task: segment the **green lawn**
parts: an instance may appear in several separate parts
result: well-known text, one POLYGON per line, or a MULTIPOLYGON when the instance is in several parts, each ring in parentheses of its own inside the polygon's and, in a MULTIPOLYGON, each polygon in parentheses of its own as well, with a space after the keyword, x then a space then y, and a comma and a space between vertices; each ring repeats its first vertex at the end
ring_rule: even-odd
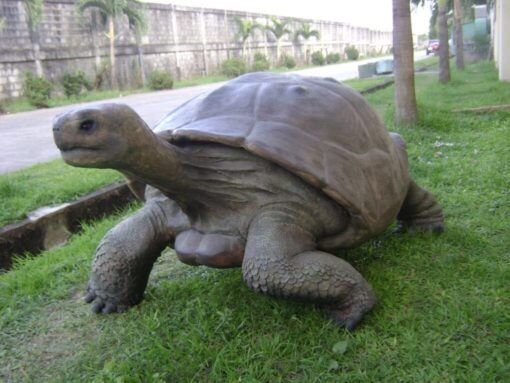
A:
POLYGON ((106 170, 75 168, 67 165, 61 160, 56 160, 51 162, 37 165, 18 171, 0 175, 0 227, 12 222, 26 218, 26 214, 39 207, 58 204, 72 200, 106 185, 122 179, 121 173, 111 170, 106 170))
MULTIPOLYGON (((374 286, 380 302, 354 333, 348 333, 325 321, 321 309, 311 305, 275 299, 252 293, 244 284, 239 269, 223 270, 191 267, 178 263, 172 251, 166 252, 155 268, 143 303, 125 314, 102 316, 92 314, 82 300, 94 248, 106 231, 123 217, 117 216, 89 225, 65 247, 44 253, 36 258, 19 261, 13 270, 0 276, 0 381, 13 382, 411 382, 507 382, 510 376, 510 238, 509 234, 510 200, 510 112, 477 115, 452 113, 450 109, 507 102, 510 98, 510 85, 497 82, 492 64, 483 63, 469 67, 462 75, 454 71, 452 84, 437 84, 437 74, 416 76, 421 119, 420 125, 398 129, 407 141, 412 172, 419 183, 435 193, 445 208, 446 230, 442 235, 392 235, 390 231, 344 255, 374 286)), ((392 131, 391 118, 393 91, 391 87, 366 97, 382 114, 392 131)))

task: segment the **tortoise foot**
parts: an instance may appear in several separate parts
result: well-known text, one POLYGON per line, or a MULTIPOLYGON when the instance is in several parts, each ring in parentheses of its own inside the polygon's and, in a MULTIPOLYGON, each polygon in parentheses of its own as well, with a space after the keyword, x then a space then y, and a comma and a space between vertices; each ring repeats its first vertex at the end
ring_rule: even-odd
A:
POLYGON ((372 290, 367 288, 364 292, 357 295, 353 295, 349 302, 345 302, 339 307, 330 307, 327 313, 328 318, 338 325, 339 327, 344 328, 349 331, 353 331, 361 321, 365 313, 369 312, 375 305, 377 301, 375 295, 372 290))
POLYGON ((435 220, 427 220, 405 221, 399 221, 394 233, 399 234, 409 232, 437 233, 442 233, 444 230, 444 223, 442 218, 435 220))
POLYGON ((329 309, 327 313, 327 317, 340 327, 344 328, 350 332, 354 330, 361 321, 365 313, 371 309, 369 308, 363 308, 356 305, 351 305, 338 309, 329 309))
POLYGON ((125 302, 105 292, 100 289, 96 289, 92 287, 90 283, 87 288, 87 293, 84 299, 86 303, 91 304, 91 309, 94 313, 103 314, 119 313, 127 311, 130 307, 135 305, 141 301, 141 297, 134 297, 125 302))

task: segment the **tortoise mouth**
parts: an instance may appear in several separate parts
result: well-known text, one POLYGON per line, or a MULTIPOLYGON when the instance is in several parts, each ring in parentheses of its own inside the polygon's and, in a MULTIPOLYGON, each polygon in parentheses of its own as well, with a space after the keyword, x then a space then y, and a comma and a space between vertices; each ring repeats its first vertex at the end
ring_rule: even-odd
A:
POLYGON ((71 146, 69 147, 60 148, 62 158, 67 164, 77 166, 92 166, 96 163, 101 161, 100 151, 98 148, 90 147, 71 146))
POLYGON ((80 152, 96 152, 100 149, 94 147, 74 146, 64 146, 66 147, 61 147, 60 150, 62 153, 66 153, 73 152, 73 153, 80 152))

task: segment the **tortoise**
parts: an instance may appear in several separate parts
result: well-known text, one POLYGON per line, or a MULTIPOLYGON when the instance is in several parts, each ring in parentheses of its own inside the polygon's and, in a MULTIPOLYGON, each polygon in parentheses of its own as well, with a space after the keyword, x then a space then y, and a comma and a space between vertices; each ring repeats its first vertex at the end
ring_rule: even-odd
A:
POLYGON ((179 260, 187 264, 220 268, 241 267, 244 280, 251 289, 271 296, 289 298, 322 304, 331 318, 340 326, 352 330, 377 301, 372 287, 351 265, 335 254, 340 249, 352 248, 381 233, 397 219, 401 230, 415 229, 436 232, 443 231, 442 210, 435 197, 410 179, 405 143, 398 134, 389 133, 376 113, 358 92, 332 79, 262 72, 244 75, 228 82, 217 89, 198 96, 172 111, 151 130, 131 108, 121 104, 109 103, 80 108, 56 117, 53 127, 55 141, 65 162, 73 166, 117 169, 125 175, 133 192, 145 202, 142 208, 107 233, 96 250, 85 299, 96 313, 122 312, 141 301, 153 263, 167 246, 174 248, 179 260))

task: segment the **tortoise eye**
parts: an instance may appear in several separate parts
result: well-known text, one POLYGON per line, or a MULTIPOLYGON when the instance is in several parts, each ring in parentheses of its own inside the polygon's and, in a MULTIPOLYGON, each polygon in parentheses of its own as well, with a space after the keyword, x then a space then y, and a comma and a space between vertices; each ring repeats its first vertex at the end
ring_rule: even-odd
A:
POLYGON ((97 123, 93 120, 89 119, 82 122, 81 123, 79 127, 80 130, 83 131, 88 132, 95 128, 96 124, 97 123))

